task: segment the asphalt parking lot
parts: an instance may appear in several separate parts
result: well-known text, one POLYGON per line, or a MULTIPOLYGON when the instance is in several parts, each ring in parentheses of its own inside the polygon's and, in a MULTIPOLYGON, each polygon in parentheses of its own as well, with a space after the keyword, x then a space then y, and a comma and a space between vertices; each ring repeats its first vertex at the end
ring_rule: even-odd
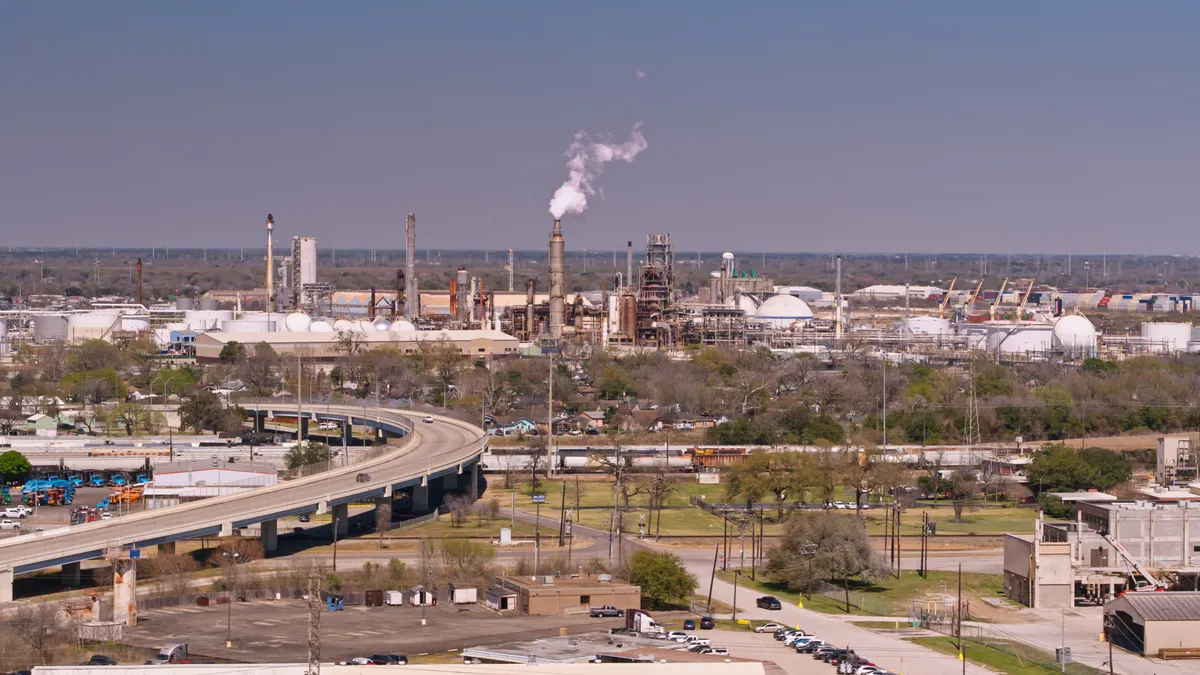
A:
MULTIPOLYGON (((623 619, 595 619, 585 616, 551 616, 499 615, 479 605, 470 605, 464 610, 446 604, 433 607, 373 607, 351 606, 342 611, 321 613, 322 661, 338 661, 377 653, 420 654, 557 635, 563 626, 572 634, 623 626, 623 619), (424 613, 426 624, 420 624, 424 613)), ((305 601, 287 600, 213 605, 206 607, 188 606, 140 612, 137 628, 126 629, 124 643, 153 648, 168 642, 187 642, 192 653, 204 657, 263 663, 303 662, 307 657, 308 610, 305 601), (228 635, 233 639, 233 648, 224 647, 228 635)))
MULTIPOLYGON (((70 510, 79 506, 94 506, 112 493, 112 488, 99 488, 81 487, 76 489, 72 505, 54 506, 38 506, 34 513, 19 521, 25 533, 31 532, 40 527, 45 530, 55 529, 70 526, 70 510)), ((20 504, 20 486, 14 488, 10 488, 13 504, 20 504)), ((15 531, 4 531, 4 536, 15 536, 15 531)), ((136 505, 133 510, 141 510, 141 505, 136 505)), ((115 516, 117 511, 113 510, 115 516)))

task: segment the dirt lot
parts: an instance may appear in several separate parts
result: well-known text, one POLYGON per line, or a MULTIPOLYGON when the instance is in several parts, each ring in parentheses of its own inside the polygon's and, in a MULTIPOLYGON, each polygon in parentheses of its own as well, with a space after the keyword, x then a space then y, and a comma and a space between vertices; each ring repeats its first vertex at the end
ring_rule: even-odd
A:
MULTIPOLYGON (((593 619, 586 616, 565 617, 512 615, 503 617, 476 604, 464 610, 444 605, 425 609, 426 625, 421 625, 422 609, 414 607, 348 607, 340 612, 321 612, 322 661, 341 660, 378 653, 422 654, 559 634, 560 627, 566 627, 571 634, 606 629, 623 625, 623 620, 593 619)), ((308 611, 305 602, 288 600, 214 605, 204 608, 192 606, 150 611, 140 614, 137 628, 127 629, 125 642, 135 646, 156 647, 166 642, 187 641, 194 655, 248 662, 300 662, 306 660, 308 611), (228 633, 235 640, 231 649, 224 646, 228 633)))

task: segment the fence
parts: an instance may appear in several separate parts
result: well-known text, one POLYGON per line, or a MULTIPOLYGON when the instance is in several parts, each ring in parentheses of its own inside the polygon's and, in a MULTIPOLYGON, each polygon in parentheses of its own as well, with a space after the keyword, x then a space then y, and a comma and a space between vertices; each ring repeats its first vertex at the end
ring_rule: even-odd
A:
MULTIPOLYGON (((980 653, 1002 654, 1015 659, 1020 666, 1027 671, 1051 673, 1063 672, 1054 653, 1031 646, 1010 635, 1000 625, 976 624, 961 625, 961 641, 968 659, 995 661, 995 659, 988 659, 980 653)), ((952 638, 957 638, 954 621, 926 622, 922 627, 952 638)), ((1100 675, 1101 671, 1078 663, 1068 663, 1065 668, 1065 672, 1076 675, 1100 675)))

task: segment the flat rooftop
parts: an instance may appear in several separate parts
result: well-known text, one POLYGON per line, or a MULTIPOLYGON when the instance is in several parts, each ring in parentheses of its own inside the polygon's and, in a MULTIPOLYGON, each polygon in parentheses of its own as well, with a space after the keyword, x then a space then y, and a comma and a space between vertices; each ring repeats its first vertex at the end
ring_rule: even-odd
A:
POLYGON ((602 581, 599 575, 588 575, 553 577, 553 582, 549 584, 543 583, 545 575, 536 577, 520 576, 503 577, 501 581, 532 591, 559 588, 581 589, 610 588, 636 588, 636 586, 624 582, 609 580, 602 581))
POLYGON ((1048 493, 1064 502, 1114 502, 1118 501, 1118 497, 1107 493, 1092 491, 1084 491, 1080 492, 1048 493))
POLYGON ((687 653, 682 644, 662 640, 636 636, 614 635, 602 632, 593 632, 565 637, 551 637, 479 647, 467 648, 462 651, 464 660, 469 658, 487 661, 511 663, 587 663, 598 658, 600 654, 620 654, 634 652, 643 653, 658 650, 687 653))

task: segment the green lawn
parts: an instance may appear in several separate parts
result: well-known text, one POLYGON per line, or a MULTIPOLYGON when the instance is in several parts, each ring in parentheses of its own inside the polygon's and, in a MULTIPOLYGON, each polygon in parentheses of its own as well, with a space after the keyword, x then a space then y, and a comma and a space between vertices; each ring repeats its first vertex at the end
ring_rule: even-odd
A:
MULTIPOLYGON (((1054 654, 1040 650, 1018 642, 998 641, 979 642, 968 639, 965 643, 965 657, 968 662, 1010 675, 1048 675, 1061 672, 1054 663, 1054 654)), ((958 650, 955 639, 950 637, 926 637, 922 638, 906 638, 912 642, 945 654, 958 655, 958 650)), ((1103 671, 1080 664, 1067 664, 1066 671, 1067 675, 1103 675, 1103 671)))
MULTIPOLYGON (((890 576, 872 583, 865 583, 852 580, 850 584, 851 608, 850 615, 907 616, 914 601, 927 593, 955 592, 957 587, 957 572, 930 571, 925 579, 914 573, 905 573, 900 580, 890 576)), ((783 585, 771 582, 752 581, 744 573, 738 580, 739 586, 754 594, 771 594, 785 602, 795 603, 802 602, 804 608, 823 613, 846 613, 842 593, 833 598, 814 593, 811 598, 804 598, 802 593, 791 592, 783 585)), ((1003 578, 998 575, 963 573, 963 594, 965 598, 999 597, 1003 592, 1003 578)), ((733 571, 718 572, 719 577, 726 581, 733 582, 733 571)))
MULTIPOLYGON (((1036 518, 1036 511, 1032 509, 992 507, 966 510, 963 514, 962 522, 953 522, 954 510, 948 503, 943 503, 937 509, 916 507, 905 510, 902 514, 900 531, 901 535, 919 535, 923 512, 928 514, 931 520, 935 522, 937 534, 963 534, 998 535, 1008 532, 1031 532, 1036 518)), ((867 519, 868 532, 872 534, 883 534, 887 511, 873 509, 864 513, 867 519)))

